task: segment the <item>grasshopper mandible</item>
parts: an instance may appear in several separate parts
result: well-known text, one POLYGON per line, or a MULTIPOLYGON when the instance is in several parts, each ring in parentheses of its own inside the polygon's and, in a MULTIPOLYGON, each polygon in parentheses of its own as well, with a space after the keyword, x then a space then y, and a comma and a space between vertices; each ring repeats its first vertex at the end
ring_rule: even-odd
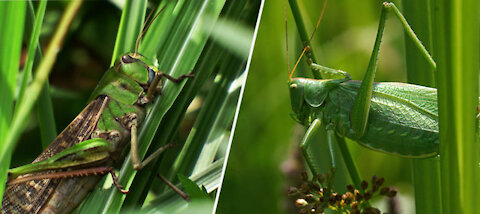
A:
MULTIPOLYGON (((112 165, 121 158, 117 154, 121 152, 130 140, 132 162, 135 169, 140 169, 153 158, 148 158, 141 162, 137 152, 137 129, 144 119, 146 114, 146 105, 151 102, 156 93, 161 93, 164 78, 177 83, 189 77, 193 77, 193 73, 181 75, 178 79, 160 71, 150 60, 138 53, 138 42, 141 38, 140 34, 138 38, 135 52, 125 54, 119 57, 114 66, 108 69, 92 94, 92 99, 84 109, 54 140, 31 164, 9 170, 10 181, 2 201, 2 213, 69 213, 79 204, 90 190, 94 187, 101 177, 96 175, 110 172, 114 176, 112 165)), ((158 149, 154 154, 158 156, 162 151, 172 145, 167 145, 158 149)), ((116 182, 114 177, 114 182, 117 187, 122 188, 116 182)))
POLYGON ((383 6, 378 31, 370 61, 363 81, 352 81, 348 73, 343 71, 325 67, 314 63, 309 58, 309 64, 312 71, 324 77, 334 77, 330 79, 320 79, 292 78, 293 72, 290 74, 289 83, 292 109, 298 122, 309 127, 302 141, 301 147, 310 169, 315 173, 319 172, 311 164, 308 150, 311 143, 313 134, 323 125, 327 128, 329 142, 337 135, 355 140, 361 145, 374 150, 409 158, 423 158, 434 157, 439 154, 439 149, 437 93, 437 89, 410 84, 400 83, 374 83, 377 60, 384 29, 387 12, 392 10, 401 23, 408 35, 416 44, 432 68, 436 70, 436 65, 426 49, 421 43, 400 12, 394 4, 385 2, 383 6))

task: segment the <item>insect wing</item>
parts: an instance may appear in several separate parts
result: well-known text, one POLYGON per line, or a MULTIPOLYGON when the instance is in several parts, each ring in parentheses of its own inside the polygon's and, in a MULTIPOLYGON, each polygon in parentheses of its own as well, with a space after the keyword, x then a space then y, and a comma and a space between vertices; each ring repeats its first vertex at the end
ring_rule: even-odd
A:
MULTIPOLYGON (((88 139, 92 133, 105 107, 109 100, 108 96, 99 96, 87 105, 83 110, 53 141, 34 161, 35 162, 47 159, 67 148, 84 141, 88 139)), ((8 186, 2 201, 2 213, 38 213, 53 192, 60 181, 60 179, 43 179, 41 180, 34 180, 27 183, 22 183, 8 186)))

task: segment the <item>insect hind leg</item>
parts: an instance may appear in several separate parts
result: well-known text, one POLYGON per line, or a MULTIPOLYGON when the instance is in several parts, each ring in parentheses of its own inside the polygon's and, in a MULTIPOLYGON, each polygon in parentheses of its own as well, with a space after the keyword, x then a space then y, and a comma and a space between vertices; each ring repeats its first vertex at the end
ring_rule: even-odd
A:
POLYGON ((168 186, 176 193, 182 197, 185 200, 189 202, 191 201, 190 197, 184 192, 177 187, 166 178, 159 173, 158 172, 157 177, 161 180, 168 186))
POLYGON ((159 74, 160 77, 164 77, 173 82, 178 83, 182 81, 187 78, 193 78, 194 76, 193 72, 187 73, 189 74, 184 74, 176 78, 165 73, 161 72, 159 74))

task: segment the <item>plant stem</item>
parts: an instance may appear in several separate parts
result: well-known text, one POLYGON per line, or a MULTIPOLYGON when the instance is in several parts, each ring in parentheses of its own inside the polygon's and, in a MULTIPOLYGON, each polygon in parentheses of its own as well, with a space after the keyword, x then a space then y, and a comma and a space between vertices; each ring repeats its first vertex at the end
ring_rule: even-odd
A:
POLYGON ((478 180, 480 175, 479 160, 479 149, 477 132, 478 126, 476 118, 478 102, 478 96, 479 40, 479 24, 477 19, 471 17, 479 17, 478 0, 450 1, 442 0, 435 1, 434 26, 434 34, 436 38, 434 42, 435 57, 438 67, 437 72, 440 141, 441 167, 441 177, 443 213, 476 213, 480 208, 477 197, 480 187, 478 180))

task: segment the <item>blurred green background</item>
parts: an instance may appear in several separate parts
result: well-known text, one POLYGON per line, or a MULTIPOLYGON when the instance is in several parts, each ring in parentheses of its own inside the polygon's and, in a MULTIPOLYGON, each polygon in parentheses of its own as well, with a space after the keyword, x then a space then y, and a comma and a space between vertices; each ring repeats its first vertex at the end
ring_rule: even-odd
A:
MULTIPOLYGON (((291 116, 290 100, 287 85, 288 78, 286 56, 284 10, 283 1, 266 1, 261 20, 242 102, 218 206, 217 213, 295 213, 294 198, 287 198, 288 187, 297 184, 304 164, 298 152, 298 144, 306 129, 294 121, 291 116)), ((320 64, 349 72, 355 80, 362 79, 372 50, 378 24, 382 1, 378 0, 363 1, 343 0, 344 1, 329 1, 323 20, 312 42, 312 47, 320 64)), ((413 193, 411 181, 411 160, 388 155, 368 150, 351 141, 347 142, 362 179, 369 180, 374 175, 385 178, 386 186, 395 186, 399 191, 400 199, 397 204, 404 213, 413 213, 413 193)), ((400 23, 389 14, 380 53, 376 81, 386 81, 405 82, 404 39, 400 23)), ((303 1, 299 3, 307 28, 311 33, 322 8, 323 1, 303 1)), ((288 19, 289 61, 292 68, 301 48, 296 27, 287 4, 288 19)), ((349 180, 348 175, 339 170, 335 177, 340 180, 349 180)), ((401 2, 393 1, 399 6, 401 11, 401 2)), ((300 64, 305 71, 306 62, 300 64)))
MULTIPOLYGON (((168 142, 176 142, 179 146, 169 150, 161 162, 162 174, 167 177, 174 168, 179 174, 198 175, 195 179, 200 180, 205 187, 214 196, 221 180, 225 152, 229 140, 231 124, 235 114, 237 101, 245 76, 241 75, 245 70, 246 60, 250 50, 254 24, 257 19, 260 2, 248 1, 230 1, 224 6, 224 2, 170 1, 170 5, 177 3, 179 13, 172 17, 167 17, 174 20, 168 29, 160 29, 167 33, 175 45, 166 47, 160 50, 171 59, 167 61, 172 64, 178 60, 183 59, 176 69, 187 72, 194 70, 196 84, 187 85, 194 94, 199 93, 182 122, 171 118, 183 118, 184 113, 175 113, 186 110, 193 97, 186 88, 182 94, 185 98, 174 105, 163 120, 160 130, 172 130, 169 135, 160 132, 154 140, 158 146, 159 138, 169 138, 168 142), (188 148, 181 146, 188 136, 192 146, 184 159, 194 160, 188 164, 179 163, 172 167, 179 150, 188 148), (215 27, 212 37, 205 46, 212 22, 216 20, 223 8, 223 12, 215 27), (188 168, 189 174, 179 172, 178 167, 188 168), (185 22, 181 22, 185 16, 196 16, 185 22), (183 53, 178 59, 171 51, 183 53), (204 117, 203 121, 195 120, 204 117), (192 28, 184 28, 185 24, 192 28), (198 60, 197 67, 193 67, 198 60), (186 65, 191 66, 185 70, 186 65), (206 106, 200 110, 201 105, 206 106), (184 47, 174 48, 180 45, 184 47)), ((51 126, 59 133, 84 107, 91 92, 109 65, 123 8, 122 3, 87 1, 80 9, 68 31, 49 80, 53 106, 56 120, 51 126)), ((12 166, 17 166, 31 162, 42 150, 39 139, 41 126, 50 125, 41 122, 36 113, 31 113, 27 121, 25 131, 21 137, 13 155, 12 166)), ((151 177, 144 174, 155 174, 158 170, 151 164, 152 169, 142 171, 137 177, 140 181, 133 184, 129 196, 123 208, 139 207, 144 204, 145 196, 152 186, 152 193, 157 193, 164 184, 160 182, 151 185, 151 177)), ((45 48, 58 23, 63 11, 69 2, 58 1, 48 5, 40 38, 40 45, 45 48)), ((97 211, 99 206, 111 212, 111 199, 106 206, 99 198, 107 200, 106 191, 95 189, 83 208, 97 211)), ((180 203, 170 200, 154 200, 158 197, 151 196, 145 209, 165 209, 167 203, 177 211, 179 206, 184 207, 185 202, 181 199, 180 203)), ((156 42, 166 39, 157 34, 152 40, 156 42)), ((179 196, 166 193, 166 198, 174 200, 179 196)), ((209 200, 206 208, 210 209, 215 201, 209 200)), ((159 29, 154 23, 148 30, 159 29)), ((163 8, 152 3, 149 8, 163 8)), ((26 62, 21 62, 22 69, 26 62)), ((23 47, 25 53, 28 47, 23 47)), ((119 204, 117 199, 114 205, 119 204)), ((166 102, 154 102, 162 104, 166 102)))

